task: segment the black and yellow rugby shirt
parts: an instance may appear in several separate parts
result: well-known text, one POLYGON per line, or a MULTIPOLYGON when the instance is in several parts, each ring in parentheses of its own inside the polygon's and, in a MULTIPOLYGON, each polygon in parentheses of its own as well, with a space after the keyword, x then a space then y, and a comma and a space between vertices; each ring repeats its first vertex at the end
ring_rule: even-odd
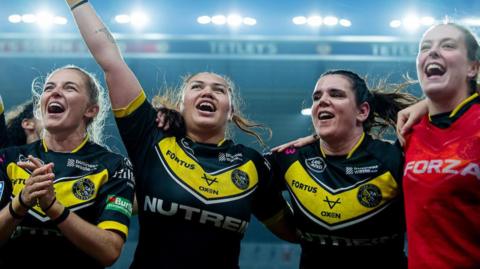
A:
POLYGON ((262 221, 271 220, 281 213, 285 205, 281 196, 274 192, 270 192, 266 184, 272 182, 267 178, 270 174, 263 158, 258 152, 242 145, 237 145, 228 140, 218 145, 197 143, 185 137, 169 137, 156 127, 155 120, 157 113, 142 94, 126 108, 115 112, 119 129, 133 165, 136 181, 136 193, 138 201, 140 230, 139 240, 132 268, 216 268, 221 269, 238 268, 240 241, 247 227, 252 213, 262 221))
POLYGON ((347 156, 326 156, 321 150, 318 141, 300 148, 289 148, 282 152, 267 156, 272 165, 276 181, 280 188, 288 190, 294 212, 295 225, 300 236, 302 249, 301 268, 335 268, 344 268, 358 262, 359 268, 402 268, 405 264, 403 252, 405 226, 401 188, 401 181, 403 157, 400 148, 389 143, 373 139, 363 134, 362 138, 347 156))
MULTIPOLYGON (((132 207, 134 188, 133 173, 130 162, 120 155, 115 154, 100 146, 86 140, 79 147, 70 153, 62 153, 49 151, 41 141, 18 147, 7 148, 0 152, 0 208, 4 207, 25 187, 25 182, 29 177, 30 172, 18 167, 16 161, 25 160, 29 154, 38 158, 45 163, 54 162, 54 186, 57 199, 65 206, 86 221, 100 228, 115 231, 127 237, 132 207)), ((10 239, 4 246, 0 247, 0 268, 103 268, 96 260, 81 251, 66 239, 39 207, 36 206, 29 210, 27 215, 17 227, 10 239)))

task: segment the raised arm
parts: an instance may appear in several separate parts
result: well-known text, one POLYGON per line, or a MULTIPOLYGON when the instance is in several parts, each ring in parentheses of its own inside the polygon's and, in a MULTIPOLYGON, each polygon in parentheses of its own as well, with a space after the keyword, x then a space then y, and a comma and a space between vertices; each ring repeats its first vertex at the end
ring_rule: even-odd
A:
POLYGON ((133 72, 126 64, 112 35, 105 25, 97 15, 94 9, 88 1, 83 0, 66 0, 72 11, 73 16, 84 40, 97 63, 100 65, 104 72, 113 109, 123 108, 130 104, 135 98, 139 96, 142 89, 140 84, 133 72))

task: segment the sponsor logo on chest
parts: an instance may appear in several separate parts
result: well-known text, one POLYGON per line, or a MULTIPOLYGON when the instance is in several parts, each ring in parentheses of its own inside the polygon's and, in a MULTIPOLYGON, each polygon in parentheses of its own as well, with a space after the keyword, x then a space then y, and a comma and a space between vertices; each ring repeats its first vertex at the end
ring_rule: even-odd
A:
POLYGON ((436 159, 432 160, 424 160, 412 161, 408 162, 405 166, 404 172, 404 176, 409 173, 418 174, 452 174, 466 176, 470 175, 475 177, 476 179, 480 180, 480 168, 479 164, 473 162, 463 161, 455 159, 436 159))
POLYGON ((307 168, 315 172, 320 173, 321 173, 326 169, 327 165, 323 158, 319 157, 314 157, 316 158, 310 158, 305 160, 305 165, 306 163, 307 168))
POLYGON ((218 156, 218 160, 221 162, 231 162, 229 163, 236 162, 242 162, 243 160, 243 154, 241 153, 231 154, 227 152, 226 153, 222 152, 220 152, 218 156))
POLYGON ((377 165, 373 165, 371 166, 363 166, 359 167, 353 166, 346 166, 345 171, 346 175, 355 175, 370 174, 377 173, 379 169, 379 166, 377 165))
POLYGON ((90 164, 84 161, 68 158, 66 166, 69 167, 76 168, 80 170, 88 172, 93 171, 94 171, 99 168, 97 164, 90 164))
POLYGON ((244 233, 248 225, 248 221, 228 216, 214 212, 194 207, 176 203, 175 202, 169 203, 157 197, 151 197, 147 195, 144 202, 143 211, 153 213, 157 213, 167 217, 177 216, 187 221, 197 222, 201 224, 209 225, 231 231, 240 233, 244 233))
POLYGON ((174 161, 181 166, 192 170, 195 169, 195 164, 187 162, 188 161, 183 160, 176 155, 176 154, 169 150, 167 150, 166 155, 168 157, 172 160, 174 161))

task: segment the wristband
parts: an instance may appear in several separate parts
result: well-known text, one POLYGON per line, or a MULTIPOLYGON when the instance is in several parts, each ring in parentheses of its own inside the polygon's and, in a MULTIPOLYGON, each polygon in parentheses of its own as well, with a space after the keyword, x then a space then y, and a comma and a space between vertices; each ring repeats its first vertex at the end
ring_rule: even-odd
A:
POLYGON ((54 225, 58 225, 60 224, 67 219, 70 213, 70 210, 66 207, 64 207, 64 209, 60 215, 56 219, 52 220, 52 222, 54 225))
POLYGON ((88 0, 84 0, 80 1, 76 0, 67 0, 68 5, 69 5, 71 10, 73 11, 76 8, 88 2, 88 0))
POLYGON ((19 220, 24 218, 27 215, 21 215, 15 212, 13 208, 12 202, 10 202, 8 207, 10 215, 15 219, 19 220))
POLYGON ((23 201, 21 195, 22 197, 22 194, 23 190, 21 191, 20 192, 18 196, 19 198, 19 202, 21 206, 27 209, 29 209, 32 207, 30 206, 29 206, 23 201))
POLYGON ((44 214, 45 213, 52 207, 56 200, 56 197, 54 197, 54 199, 52 201, 49 206, 48 206, 44 209, 43 210, 44 214))

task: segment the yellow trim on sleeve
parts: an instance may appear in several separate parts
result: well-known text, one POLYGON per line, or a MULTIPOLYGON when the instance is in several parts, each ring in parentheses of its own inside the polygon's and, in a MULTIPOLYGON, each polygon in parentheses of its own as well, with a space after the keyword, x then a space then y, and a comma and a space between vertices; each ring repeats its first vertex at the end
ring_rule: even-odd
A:
POLYGON ((463 101, 450 113, 449 118, 451 118, 455 116, 461 108, 471 101, 477 97, 478 97, 478 93, 474 93, 474 94, 467 98, 463 101))
POLYGON ((134 112, 135 110, 139 108, 142 103, 146 100, 146 96, 144 91, 142 90, 138 96, 124 108, 121 108, 113 109, 114 116, 117 118, 122 118, 127 116, 134 112))
POLYGON ((3 101, 0 95, 0 113, 1 115, 4 111, 4 108, 3 101))
POLYGON ((127 235, 128 237, 128 226, 125 225, 115 221, 104 221, 100 223, 96 226, 104 230, 115 230, 120 232, 124 234, 126 239, 127 235))
POLYGON ((269 226, 273 225, 281 220, 286 215, 285 210, 286 209, 283 209, 281 210, 273 216, 265 220, 262 220, 262 223, 267 226, 269 226))

